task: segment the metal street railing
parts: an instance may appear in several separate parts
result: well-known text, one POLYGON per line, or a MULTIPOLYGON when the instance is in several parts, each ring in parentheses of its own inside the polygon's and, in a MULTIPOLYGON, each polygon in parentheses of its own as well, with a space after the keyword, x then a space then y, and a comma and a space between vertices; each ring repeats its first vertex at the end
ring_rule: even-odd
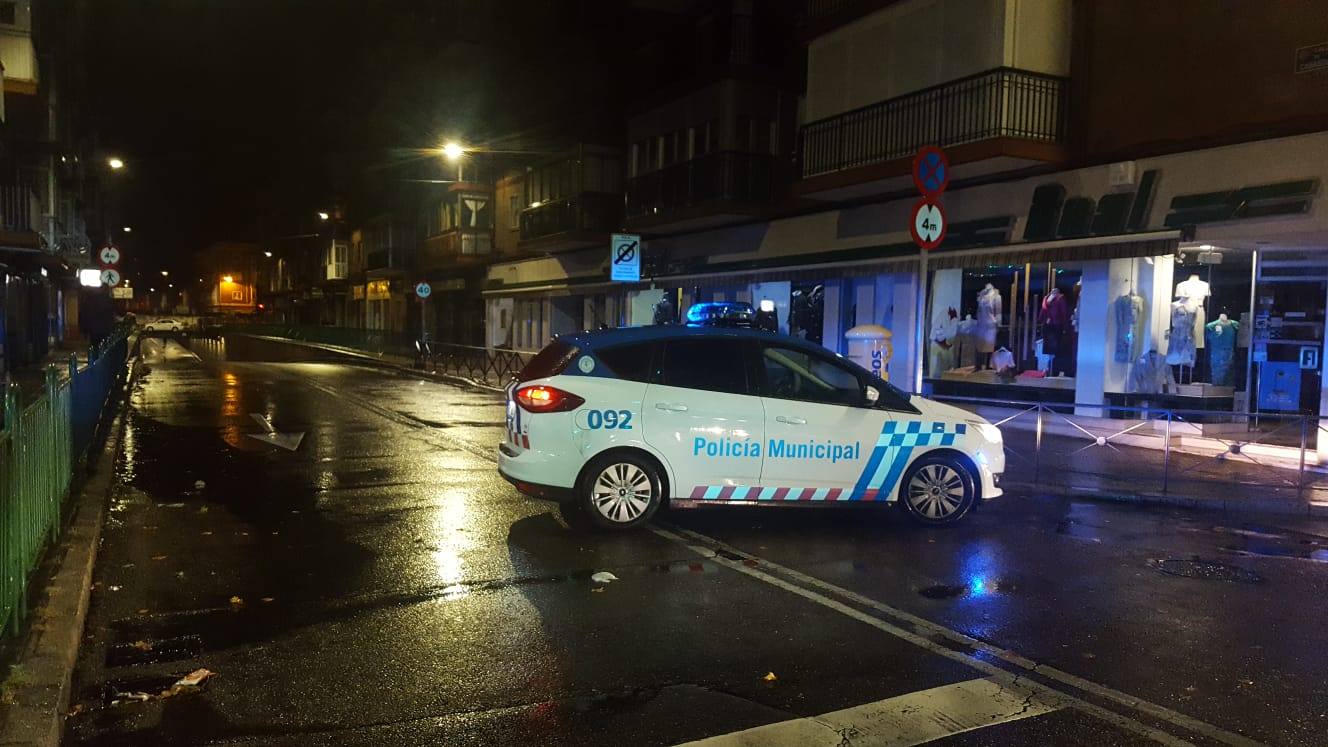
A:
POLYGON ((12 383, 4 393, 3 426, 0 430, 0 628, 11 634, 17 633, 25 620, 29 581, 46 548, 57 539, 63 525, 63 509, 70 491, 74 469, 84 458, 115 382, 124 371, 129 346, 122 333, 89 352, 88 364, 79 369, 76 356, 71 356, 68 379, 62 380, 55 366, 47 367, 42 394, 30 403, 24 403, 19 388, 12 383))
POLYGON ((1328 500, 1328 473, 1317 467, 1316 435, 1328 440, 1328 422, 1311 413, 1255 414, 1154 407, 1002 401, 973 398, 938 396, 934 398, 982 415, 1002 429, 1006 456, 1005 482, 1031 486, 1120 495, 1164 495, 1204 499, 1220 498, 1231 504, 1275 501, 1296 505, 1328 500))
POLYGON ((273 337, 343 348, 380 357, 393 357, 400 363, 431 372, 455 376, 488 386, 502 386, 523 367, 536 352, 465 345, 431 340, 421 341, 418 337, 404 333, 348 328, 305 325, 279 325, 245 324, 225 328, 222 332, 273 337))

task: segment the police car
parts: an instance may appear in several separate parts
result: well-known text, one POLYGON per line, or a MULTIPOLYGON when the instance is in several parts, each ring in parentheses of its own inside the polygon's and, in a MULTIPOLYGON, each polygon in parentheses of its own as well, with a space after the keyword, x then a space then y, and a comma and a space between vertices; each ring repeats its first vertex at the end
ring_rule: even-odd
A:
POLYGON ((1002 495, 997 483, 1005 465, 1000 429, 970 412, 902 392, 853 363, 810 342, 761 330, 674 326, 654 326, 593 331, 559 337, 537 354, 507 388, 505 437, 499 448, 499 472, 523 494, 556 500, 568 522, 589 522, 602 528, 627 529, 643 525, 665 504, 675 508, 717 504, 840 505, 897 501, 919 523, 936 525, 957 521, 980 503, 1002 495))

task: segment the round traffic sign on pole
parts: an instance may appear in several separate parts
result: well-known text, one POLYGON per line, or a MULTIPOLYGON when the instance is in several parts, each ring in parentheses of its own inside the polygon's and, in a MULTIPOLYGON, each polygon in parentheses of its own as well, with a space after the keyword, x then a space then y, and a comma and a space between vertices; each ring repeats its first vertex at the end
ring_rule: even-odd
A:
POLYGON ((111 268, 101 270, 100 277, 102 285, 112 287, 118 286, 121 281, 121 276, 118 270, 111 268))
POLYGON ((431 295, 432 291, 431 285, 426 282, 419 282, 415 287, 415 294, 421 299, 426 299, 431 295))
POLYGON ((915 243, 924 250, 936 249, 944 239, 947 227, 945 215, 942 206, 938 203, 928 198, 923 198, 913 207, 910 225, 910 234, 915 243))
POLYGON ((121 254, 118 248, 112 245, 106 245, 100 249, 98 256, 101 263, 106 266, 112 266, 118 264, 121 258, 121 254))
POLYGON ((933 146, 925 146, 919 150, 912 164, 912 177, 915 187, 925 196, 934 198, 941 194, 947 187, 950 175, 948 158, 940 148, 933 146))

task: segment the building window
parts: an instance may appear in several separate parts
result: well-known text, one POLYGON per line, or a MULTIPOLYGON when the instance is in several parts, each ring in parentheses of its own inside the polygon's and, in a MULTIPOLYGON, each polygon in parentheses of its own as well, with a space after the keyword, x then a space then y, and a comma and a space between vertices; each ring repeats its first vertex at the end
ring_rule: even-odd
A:
POLYGON ((7 25, 16 25, 17 21, 17 2, 0 2, 0 24, 7 25))
POLYGON ((690 128, 691 152, 690 157, 695 158, 703 156, 718 150, 718 123, 712 120, 697 126, 690 128))

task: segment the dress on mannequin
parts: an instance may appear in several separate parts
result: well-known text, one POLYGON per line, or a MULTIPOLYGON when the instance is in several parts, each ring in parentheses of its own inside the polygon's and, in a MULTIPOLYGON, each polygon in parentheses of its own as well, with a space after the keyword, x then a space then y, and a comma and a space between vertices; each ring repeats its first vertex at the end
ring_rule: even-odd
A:
POLYGON ((934 326, 930 336, 929 357, 929 371, 931 376, 938 376, 943 372, 956 368, 956 359, 957 349, 955 345, 956 340, 957 324, 955 320, 957 314, 952 307, 946 317, 941 320, 934 326))
POLYGON ((1194 323, 1195 313, 1186 300, 1182 299, 1171 303, 1171 324, 1168 341, 1168 351, 1166 357, 1166 362, 1171 365, 1194 365, 1196 350, 1194 334, 1194 323))
POLYGON ((1241 323, 1229 319, 1223 312, 1218 319, 1206 325, 1207 347, 1209 359, 1211 384, 1222 386, 1232 386, 1234 382, 1234 369, 1233 365, 1234 352, 1241 323))
POLYGON ((1130 372, 1129 391, 1136 393, 1158 394, 1171 388, 1174 382, 1171 374, 1171 370, 1162 357, 1157 351, 1151 350, 1140 357, 1135 363, 1130 372))
POLYGON ((1129 363, 1139 358, 1143 335, 1145 308, 1143 297, 1132 291, 1117 298, 1114 304, 1114 311, 1116 323, 1115 349, 1113 358, 1116 363, 1129 363))
POLYGON ((1064 296, 1058 288, 1052 288, 1042 302, 1038 320, 1042 323, 1043 354, 1056 355, 1060 353, 1061 343, 1068 319, 1067 304, 1064 296))
POLYGON ((1201 350, 1204 346, 1204 333, 1206 325, 1204 302, 1211 294, 1210 285, 1204 281, 1196 274, 1191 274, 1187 280, 1178 283, 1175 294, 1176 298, 1186 301, 1187 305, 1194 314, 1193 329, 1192 337, 1195 341, 1195 347, 1201 350))
POLYGON ((1002 315, 1002 299, 999 291, 994 288, 991 284, 987 284, 978 294, 977 298, 978 308, 976 331, 976 349, 979 354, 989 354, 994 351, 997 331, 1002 315))
POLYGON ((974 367, 976 363, 976 345, 977 323, 972 314, 968 314, 964 319, 958 323, 956 337, 958 352, 956 358, 957 367, 974 367))

